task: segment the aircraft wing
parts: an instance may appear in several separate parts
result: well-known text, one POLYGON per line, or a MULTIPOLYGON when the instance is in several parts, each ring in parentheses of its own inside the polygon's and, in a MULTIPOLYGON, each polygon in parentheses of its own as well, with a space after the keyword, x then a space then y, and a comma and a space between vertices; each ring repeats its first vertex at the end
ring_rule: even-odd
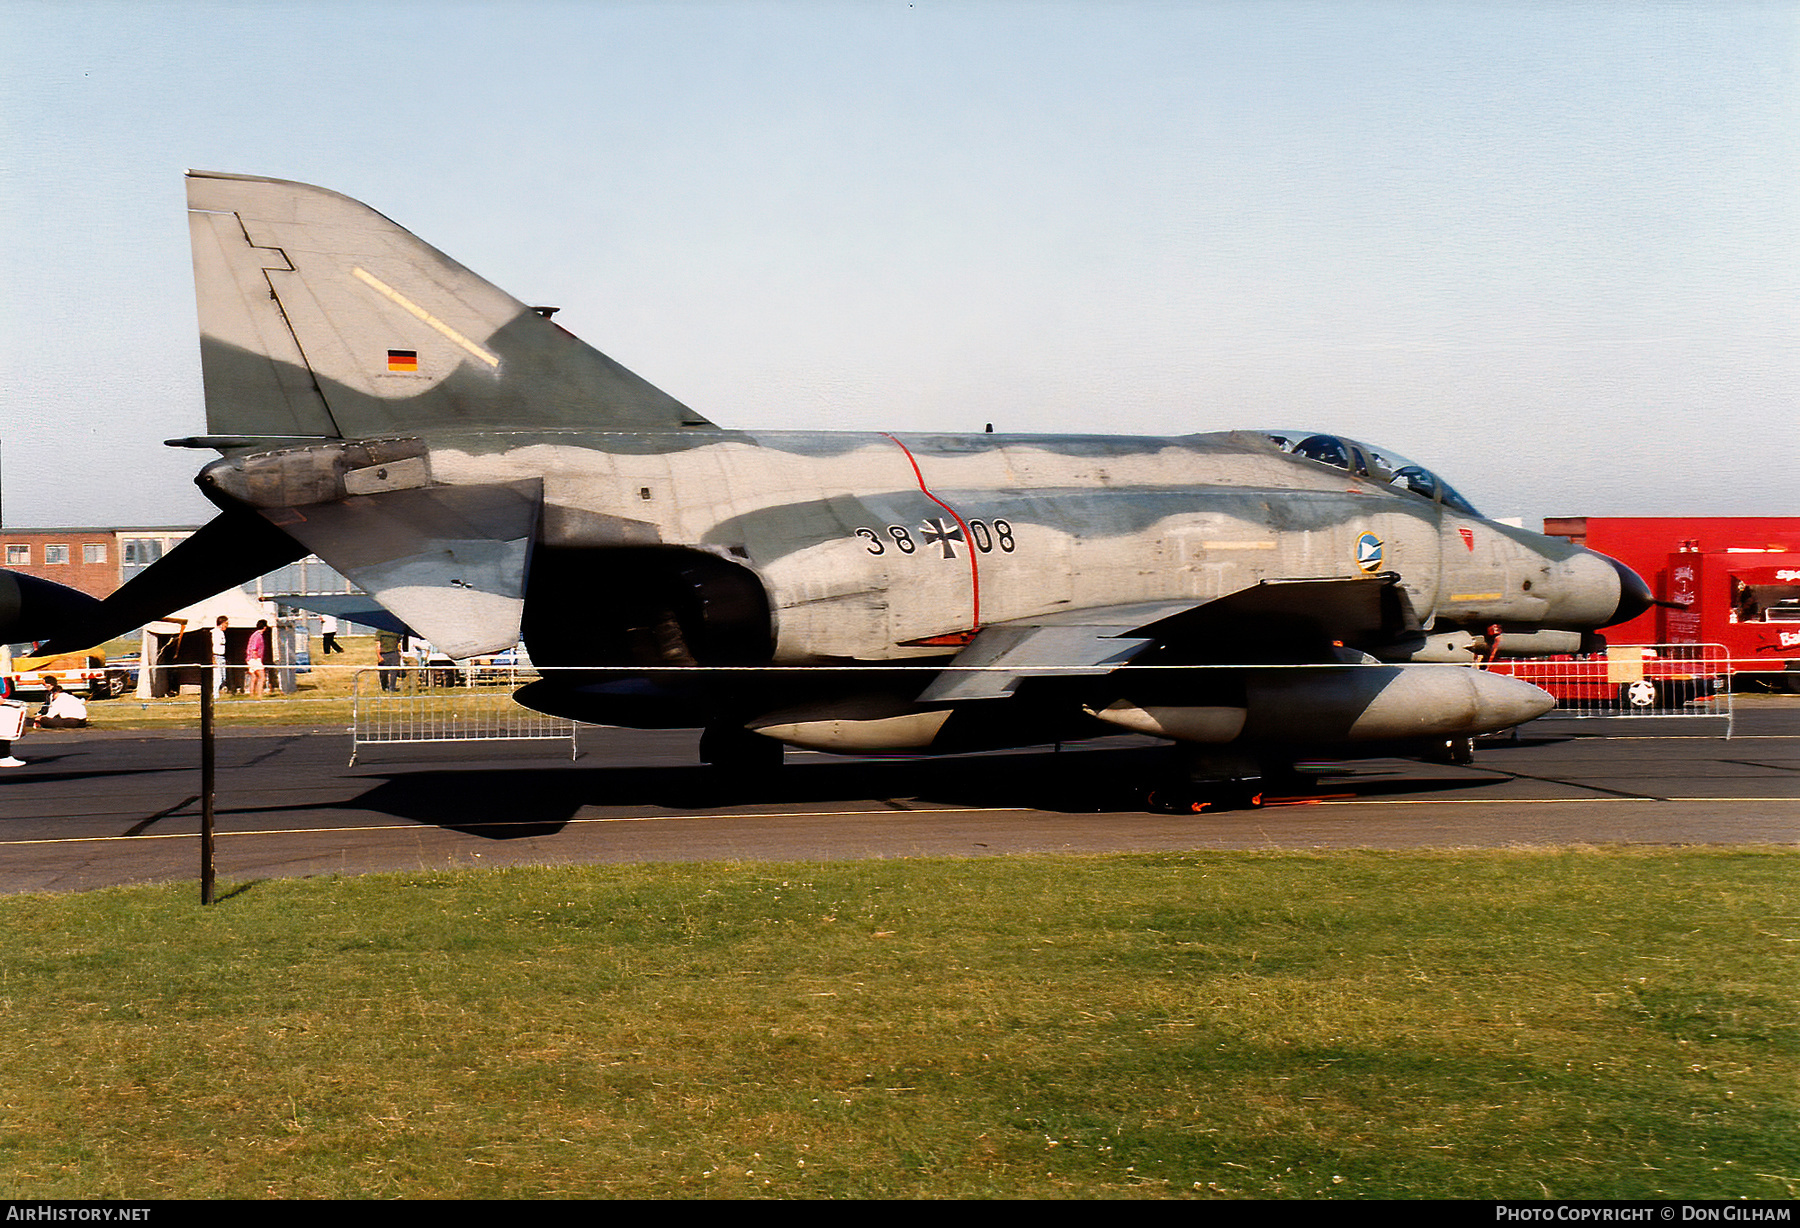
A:
POLYGON ((1154 603, 1113 606, 1059 613, 1026 620, 991 625, 980 631, 918 699, 922 703, 950 703, 1009 696, 1026 677, 1093 676, 1107 674, 1156 642, 1154 636, 1143 634, 1143 630, 1193 609, 1192 603, 1154 603))
POLYGON ((378 605, 408 627, 422 628, 436 646, 457 659, 509 648, 519 640, 529 556, 542 505, 541 479, 511 483, 402 489, 305 506, 265 509, 264 516, 368 593, 378 605))
POLYGON ((1208 602, 1138 603, 1063 612, 984 627, 918 698, 921 703, 952 703, 1009 697, 1027 678, 1102 676, 1125 664, 1153 657, 1158 664, 1286 664, 1332 661, 1334 648, 1368 649, 1419 634, 1419 623, 1394 573, 1365 578, 1268 580, 1208 602))

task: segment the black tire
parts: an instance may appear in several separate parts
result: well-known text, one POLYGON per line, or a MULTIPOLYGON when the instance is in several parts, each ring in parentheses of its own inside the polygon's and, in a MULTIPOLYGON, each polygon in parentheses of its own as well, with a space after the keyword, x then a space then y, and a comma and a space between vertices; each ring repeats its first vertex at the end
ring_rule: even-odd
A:
POLYGON ((721 770, 739 773, 766 773, 782 767, 785 757, 785 748, 782 743, 752 732, 739 725, 722 723, 707 726, 702 735, 699 748, 700 757, 703 762, 721 770))
POLYGON ((1640 711, 1657 708, 1665 702, 1664 687, 1651 679, 1640 679, 1633 682, 1621 684, 1618 695, 1619 707, 1627 711, 1640 711))
POLYGON ((1440 743, 1434 744, 1428 752, 1421 757, 1428 762, 1452 765, 1468 765, 1474 761, 1474 749, 1473 738, 1466 736, 1443 738, 1440 743))
POLYGON ((1256 780, 1199 782, 1162 786, 1151 791, 1146 798, 1146 809, 1152 813, 1190 815, 1230 810, 1261 808, 1264 803, 1263 783, 1256 780))

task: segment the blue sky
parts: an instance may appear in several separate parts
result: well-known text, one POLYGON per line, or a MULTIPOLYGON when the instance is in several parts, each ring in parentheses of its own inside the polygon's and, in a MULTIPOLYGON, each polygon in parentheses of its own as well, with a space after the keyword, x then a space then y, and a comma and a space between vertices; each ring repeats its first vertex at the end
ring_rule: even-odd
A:
POLYGON ((204 455, 159 446, 204 427, 181 174, 188 167, 299 179, 361 198, 523 300, 561 305, 560 323, 720 423, 755 428, 1169 433, 1262 426, 1324 428, 1376 442, 1437 468, 1490 514, 1800 514, 1792 451, 1800 421, 1800 0, 1777 3, 762 3, 101 3, 0 0, 0 471, 7 524, 194 523, 210 515, 190 481, 204 455))

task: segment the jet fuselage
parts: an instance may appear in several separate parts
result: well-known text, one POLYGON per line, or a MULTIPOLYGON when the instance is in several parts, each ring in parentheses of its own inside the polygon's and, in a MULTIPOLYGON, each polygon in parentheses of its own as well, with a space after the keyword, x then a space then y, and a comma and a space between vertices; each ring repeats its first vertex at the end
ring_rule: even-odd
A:
MULTIPOLYGON (((386 461, 369 461, 354 445, 324 444, 242 455, 210 465, 202 483, 220 496, 270 510, 441 485, 475 487, 541 482, 542 516, 532 544, 538 551, 689 550, 755 574, 770 611, 768 659, 781 663, 933 657, 986 625, 1127 602, 1207 602, 1270 579, 1396 576, 1422 626, 1438 631, 1500 626, 1583 630, 1606 623, 1620 603, 1619 576, 1607 560, 1572 545, 1480 519, 1393 485, 1283 452, 1261 435, 1245 432, 1165 438, 1136 437, 728 432, 685 434, 486 433, 387 443, 386 461)), ((491 652, 504 643, 440 629, 433 641, 491 652)))

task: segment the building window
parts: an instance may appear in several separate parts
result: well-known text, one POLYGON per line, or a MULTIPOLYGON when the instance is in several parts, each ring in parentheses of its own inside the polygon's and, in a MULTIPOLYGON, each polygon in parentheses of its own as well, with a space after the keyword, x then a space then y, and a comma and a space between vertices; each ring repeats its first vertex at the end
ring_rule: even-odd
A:
POLYGON ((162 543, 159 539, 129 538, 125 540, 125 566, 146 566, 160 559, 163 552, 162 543))
POLYGON ((16 545, 8 544, 6 548, 6 563, 9 567, 16 566, 31 566, 31 547, 27 545, 16 545))
POLYGON ((65 565, 69 563, 70 555, 68 544, 46 544, 44 551, 44 559, 45 565, 65 565))
POLYGON ((105 564, 108 560, 107 543, 84 543, 83 548, 83 564, 105 564))
POLYGON ((121 581, 127 582, 163 556, 163 540, 154 538, 124 538, 123 543, 123 558, 121 570, 121 581))

